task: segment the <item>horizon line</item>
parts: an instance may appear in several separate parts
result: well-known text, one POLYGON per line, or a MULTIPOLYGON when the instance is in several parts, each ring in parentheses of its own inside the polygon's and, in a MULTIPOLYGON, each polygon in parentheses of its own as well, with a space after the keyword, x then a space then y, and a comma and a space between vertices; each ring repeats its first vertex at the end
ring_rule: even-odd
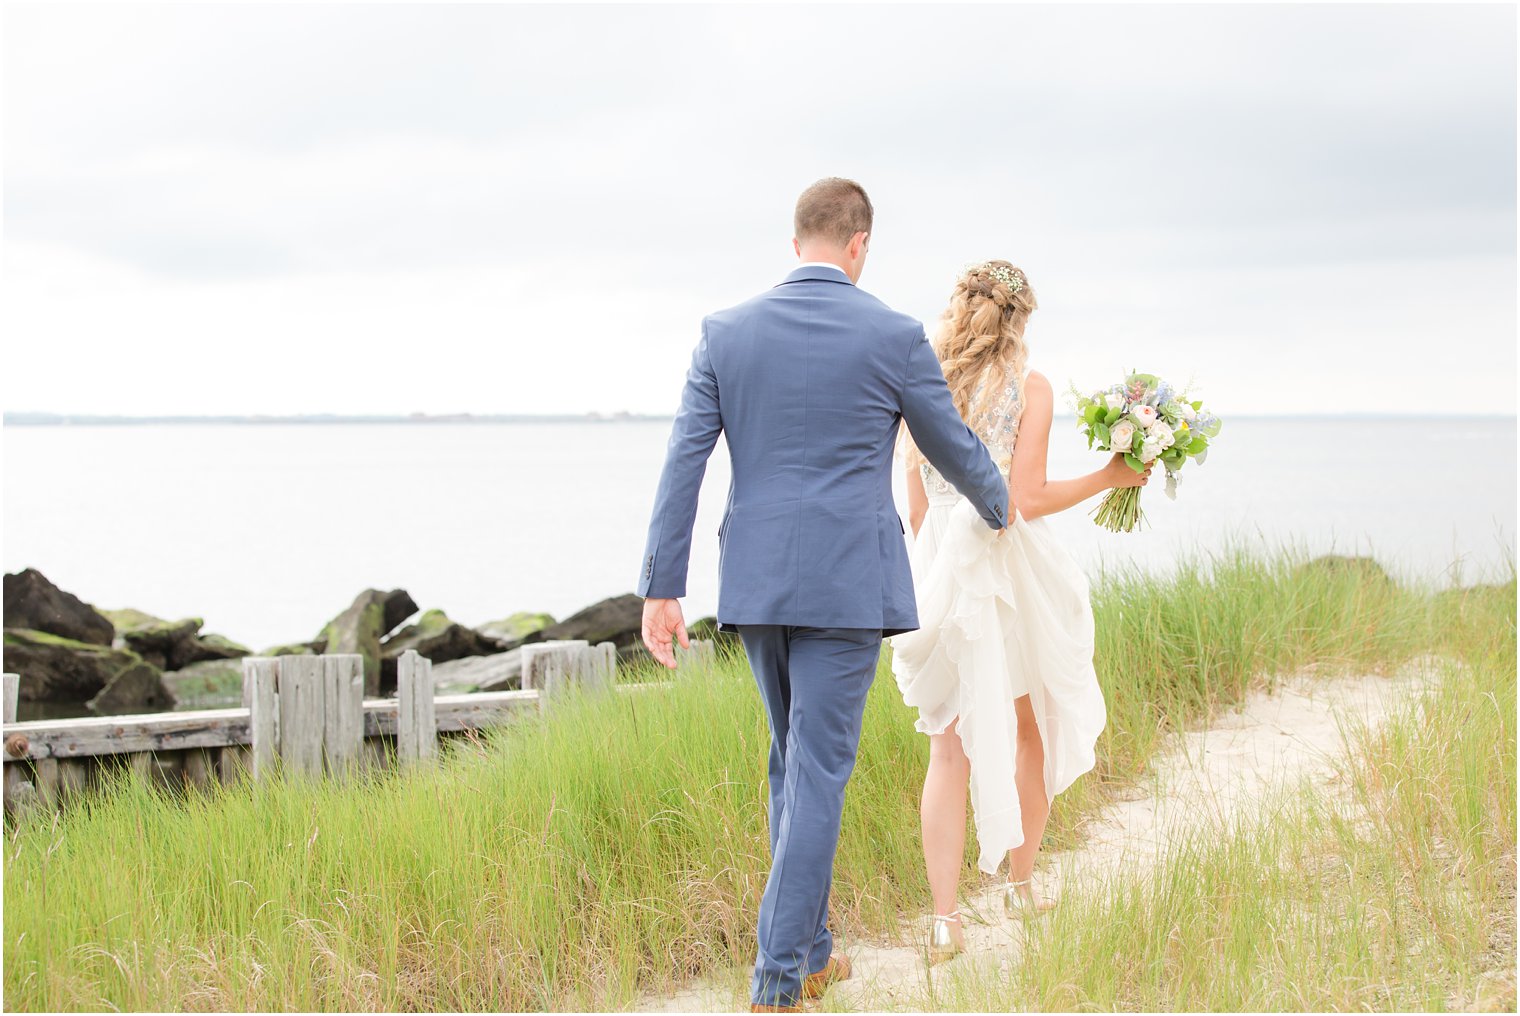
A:
MULTIPOLYGON (((404 413, 176 414, 138 415, 75 413, 43 411, 6 411, 0 421, 3 426, 136 425, 158 424, 163 425, 213 424, 240 425, 279 424, 411 424, 459 423, 494 424, 540 423, 608 423, 673 421, 674 413, 637 413, 629 411, 568 413, 404 413)), ((1340 412, 1241 412, 1224 419, 1415 419, 1406 413, 1351 410, 1340 412)), ((1516 413, 1488 412, 1434 411, 1423 414, 1423 419, 1466 420, 1515 420, 1516 413)), ((1076 418, 1073 412, 1058 412, 1055 416, 1076 418)))

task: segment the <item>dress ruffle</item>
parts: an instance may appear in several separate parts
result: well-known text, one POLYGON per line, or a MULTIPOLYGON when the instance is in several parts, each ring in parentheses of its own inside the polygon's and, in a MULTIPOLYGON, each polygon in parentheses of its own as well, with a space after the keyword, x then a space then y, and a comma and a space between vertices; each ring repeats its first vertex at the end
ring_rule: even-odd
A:
POLYGON ((1044 749, 1044 784, 1049 801, 1095 765, 1095 744, 1106 723, 1106 707, 1093 665, 1094 625, 1087 578, 1041 518, 1029 521, 1017 516, 1003 534, 989 528, 965 499, 930 505, 911 553, 920 629, 891 637, 894 674, 905 702, 920 711, 915 729, 930 734, 943 732, 960 717, 958 732, 971 765, 970 792, 982 871, 996 872, 1007 851, 1024 842, 1015 781, 1016 697, 1028 693, 1044 749))

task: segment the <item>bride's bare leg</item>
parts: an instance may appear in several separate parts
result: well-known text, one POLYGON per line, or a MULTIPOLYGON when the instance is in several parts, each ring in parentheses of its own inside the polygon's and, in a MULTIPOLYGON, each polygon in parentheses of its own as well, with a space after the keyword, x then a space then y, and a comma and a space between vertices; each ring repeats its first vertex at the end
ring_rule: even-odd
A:
MULTIPOLYGON (((1015 746, 1016 784, 1021 814, 1024 841, 1008 853, 1010 880, 1022 880, 1031 875, 1047 822, 1049 809, 1043 775, 1044 749, 1028 694, 1015 699, 1018 732, 1015 746)), ((1020 887, 1020 891, 1033 898, 1032 884, 1020 887)))
MULTIPOLYGON (((922 841, 935 914, 951 914, 957 910, 959 874, 964 862, 967 799, 970 765, 957 731, 958 720, 944 732, 930 737, 930 758, 921 800, 922 841)), ((954 940, 958 943, 963 939, 959 922, 948 922, 954 940)))

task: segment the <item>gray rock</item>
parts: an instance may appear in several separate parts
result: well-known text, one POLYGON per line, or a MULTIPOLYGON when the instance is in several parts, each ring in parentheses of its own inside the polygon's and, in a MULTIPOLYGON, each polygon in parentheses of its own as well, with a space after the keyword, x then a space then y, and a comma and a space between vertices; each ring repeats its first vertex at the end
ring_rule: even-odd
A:
POLYGON ((641 644, 643 598, 632 593, 603 600, 584 609, 561 622, 535 632, 521 640, 520 645, 549 640, 584 640, 593 645, 611 641, 621 650, 625 647, 641 644))
POLYGON ((175 699, 163 684, 159 670, 145 662, 140 661, 119 672, 87 703, 92 710, 104 714, 159 712, 171 709, 175 703, 175 699))
POLYGON ((396 687, 396 661, 406 650, 415 650, 435 665, 468 657, 498 654, 511 647, 506 644, 453 621, 441 610, 427 610, 416 622, 401 629, 385 640, 382 647, 382 688, 388 690, 396 687))
POLYGON ((5 627, 38 631, 86 643, 110 646, 115 633, 111 622, 93 607, 54 585, 38 571, 29 568, 17 573, 5 575, 3 581, 3 611, 5 627))

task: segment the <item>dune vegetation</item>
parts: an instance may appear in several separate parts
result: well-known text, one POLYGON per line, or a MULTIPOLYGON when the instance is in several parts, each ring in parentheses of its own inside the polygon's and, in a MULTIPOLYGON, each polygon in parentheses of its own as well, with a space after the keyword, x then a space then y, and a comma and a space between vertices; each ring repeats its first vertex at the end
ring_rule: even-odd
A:
MULTIPOLYGON (((763 767, 769 736, 743 655, 723 646, 713 667, 683 673, 670 688, 569 701, 560 709, 451 744, 436 764, 337 783, 280 778, 177 796, 123 773, 86 803, 6 830, 4 882, 5 1006, 25 1010, 514 1010, 626 1008, 641 993, 752 959, 754 915, 767 866, 763 767)), ((1480 940, 1501 911, 1504 865, 1514 892, 1515 584, 1443 592, 1400 585, 1362 563, 1240 553, 1185 565, 1162 581, 1128 572, 1094 580, 1098 668, 1110 714, 1095 769, 1057 799, 1046 840, 1053 850, 1080 840, 1083 820, 1143 772, 1169 730, 1191 726, 1285 673, 1390 672, 1414 656, 1443 659, 1447 678, 1427 709, 1369 740, 1352 770, 1362 817, 1345 819, 1307 804, 1290 829, 1182 846, 1160 873, 1113 898, 1067 907, 1008 979, 961 985, 945 1006, 1075 1008, 1424 1008, 1438 996, 1425 983, 1475 977, 1480 940), (1079 956, 1123 954, 1122 964, 1080 964, 1079 956), (1324 941, 1354 914, 1357 934, 1324 941)), ((870 700, 835 871, 832 921, 847 932, 890 938, 928 904, 918 844, 917 798, 928 748, 898 696, 884 654, 870 700)))

